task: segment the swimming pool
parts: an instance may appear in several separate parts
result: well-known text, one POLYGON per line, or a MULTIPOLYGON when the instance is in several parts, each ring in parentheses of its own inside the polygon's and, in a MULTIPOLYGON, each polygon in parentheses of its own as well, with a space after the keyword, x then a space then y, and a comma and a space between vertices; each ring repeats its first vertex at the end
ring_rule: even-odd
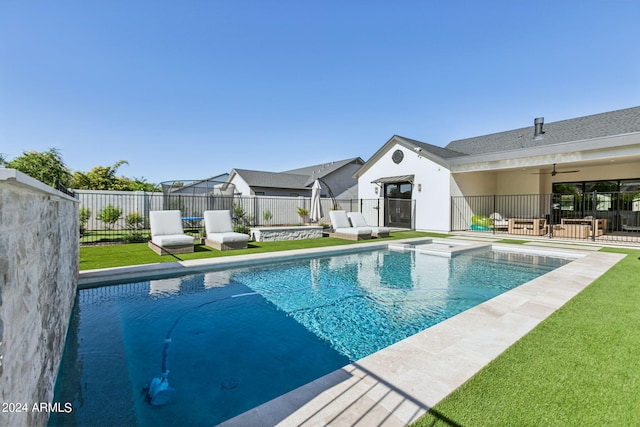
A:
POLYGON ((451 258, 434 256, 419 252, 382 249, 345 255, 308 259, 277 264, 217 271, 83 290, 79 291, 57 385, 55 401, 74 402, 74 413, 52 417, 51 424, 109 424, 130 425, 215 424, 374 352, 564 264, 570 260, 538 255, 486 250, 466 252, 451 258), (160 373, 164 339, 170 330, 172 339, 166 360, 171 384, 176 389, 167 405, 153 407, 145 403, 140 391, 146 382, 160 373))

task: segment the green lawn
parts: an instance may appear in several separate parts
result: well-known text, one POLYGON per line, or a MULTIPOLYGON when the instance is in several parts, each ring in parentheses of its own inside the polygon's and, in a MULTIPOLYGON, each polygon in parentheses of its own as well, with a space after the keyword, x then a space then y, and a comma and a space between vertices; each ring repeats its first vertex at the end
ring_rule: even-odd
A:
MULTIPOLYGON (((80 248, 80 270, 84 270, 165 262, 171 262, 179 260, 187 260, 269 252, 308 248, 344 245, 362 243, 347 240, 326 237, 322 238, 290 241, 268 242, 250 242, 247 249, 223 251, 219 251, 203 245, 195 245, 195 253, 159 256, 148 247, 146 243, 122 244, 99 246, 84 246, 80 248)), ((384 240, 420 237, 445 237, 449 235, 442 234, 407 231, 405 232, 394 232, 387 238, 375 240, 384 240)))
POLYGON ((604 249, 613 252, 628 253, 627 257, 602 276, 445 399, 417 422, 413 426, 597 426, 623 426, 640 425, 640 250, 604 249))

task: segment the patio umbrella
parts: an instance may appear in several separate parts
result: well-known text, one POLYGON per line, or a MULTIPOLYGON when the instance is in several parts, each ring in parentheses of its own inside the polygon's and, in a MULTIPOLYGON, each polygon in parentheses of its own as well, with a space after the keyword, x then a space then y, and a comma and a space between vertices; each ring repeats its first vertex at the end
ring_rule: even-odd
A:
POLYGON ((314 222, 318 222, 323 215, 320 200, 320 194, 321 186, 317 178, 312 187, 311 204, 310 217, 309 215, 310 220, 314 222))

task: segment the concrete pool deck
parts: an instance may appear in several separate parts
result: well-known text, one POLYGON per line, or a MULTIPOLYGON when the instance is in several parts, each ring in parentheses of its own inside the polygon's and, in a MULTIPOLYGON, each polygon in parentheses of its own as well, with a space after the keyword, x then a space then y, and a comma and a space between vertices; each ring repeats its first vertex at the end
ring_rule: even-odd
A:
MULTIPOLYGON (((594 252, 594 248, 566 247, 549 247, 532 245, 506 245, 493 243, 494 248, 498 247, 553 256, 579 254, 577 259, 570 263, 395 344, 224 422, 222 426, 280 426, 320 425, 405 426, 416 420, 437 403, 465 382, 492 360, 572 298, 625 256, 621 254, 594 252)), ((397 241, 372 242, 346 246, 309 249, 160 264, 89 271, 80 273, 80 287, 90 287, 109 280, 121 280, 190 271, 241 266, 256 262, 264 263, 299 256, 329 255, 351 249, 364 250, 399 242, 431 240, 422 238, 397 241)), ((479 243, 471 238, 464 238, 467 242, 479 243)))

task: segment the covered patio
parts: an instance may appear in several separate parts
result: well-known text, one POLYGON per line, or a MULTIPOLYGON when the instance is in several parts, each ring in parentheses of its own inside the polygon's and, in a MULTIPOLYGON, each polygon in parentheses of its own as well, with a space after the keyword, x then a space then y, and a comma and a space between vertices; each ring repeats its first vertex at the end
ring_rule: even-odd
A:
POLYGON ((452 168, 451 231, 481 231, 514 235, 541 236, 561 238, 601 240, 627 242, 640 241, 640 154, 629 152, 622 147, 608 150, 604 148, 554 155, 550 153, 544 156, 490 161, 483 163, 467 164, 452 168), (539 166, 544 160, 550 165, 539 166))

